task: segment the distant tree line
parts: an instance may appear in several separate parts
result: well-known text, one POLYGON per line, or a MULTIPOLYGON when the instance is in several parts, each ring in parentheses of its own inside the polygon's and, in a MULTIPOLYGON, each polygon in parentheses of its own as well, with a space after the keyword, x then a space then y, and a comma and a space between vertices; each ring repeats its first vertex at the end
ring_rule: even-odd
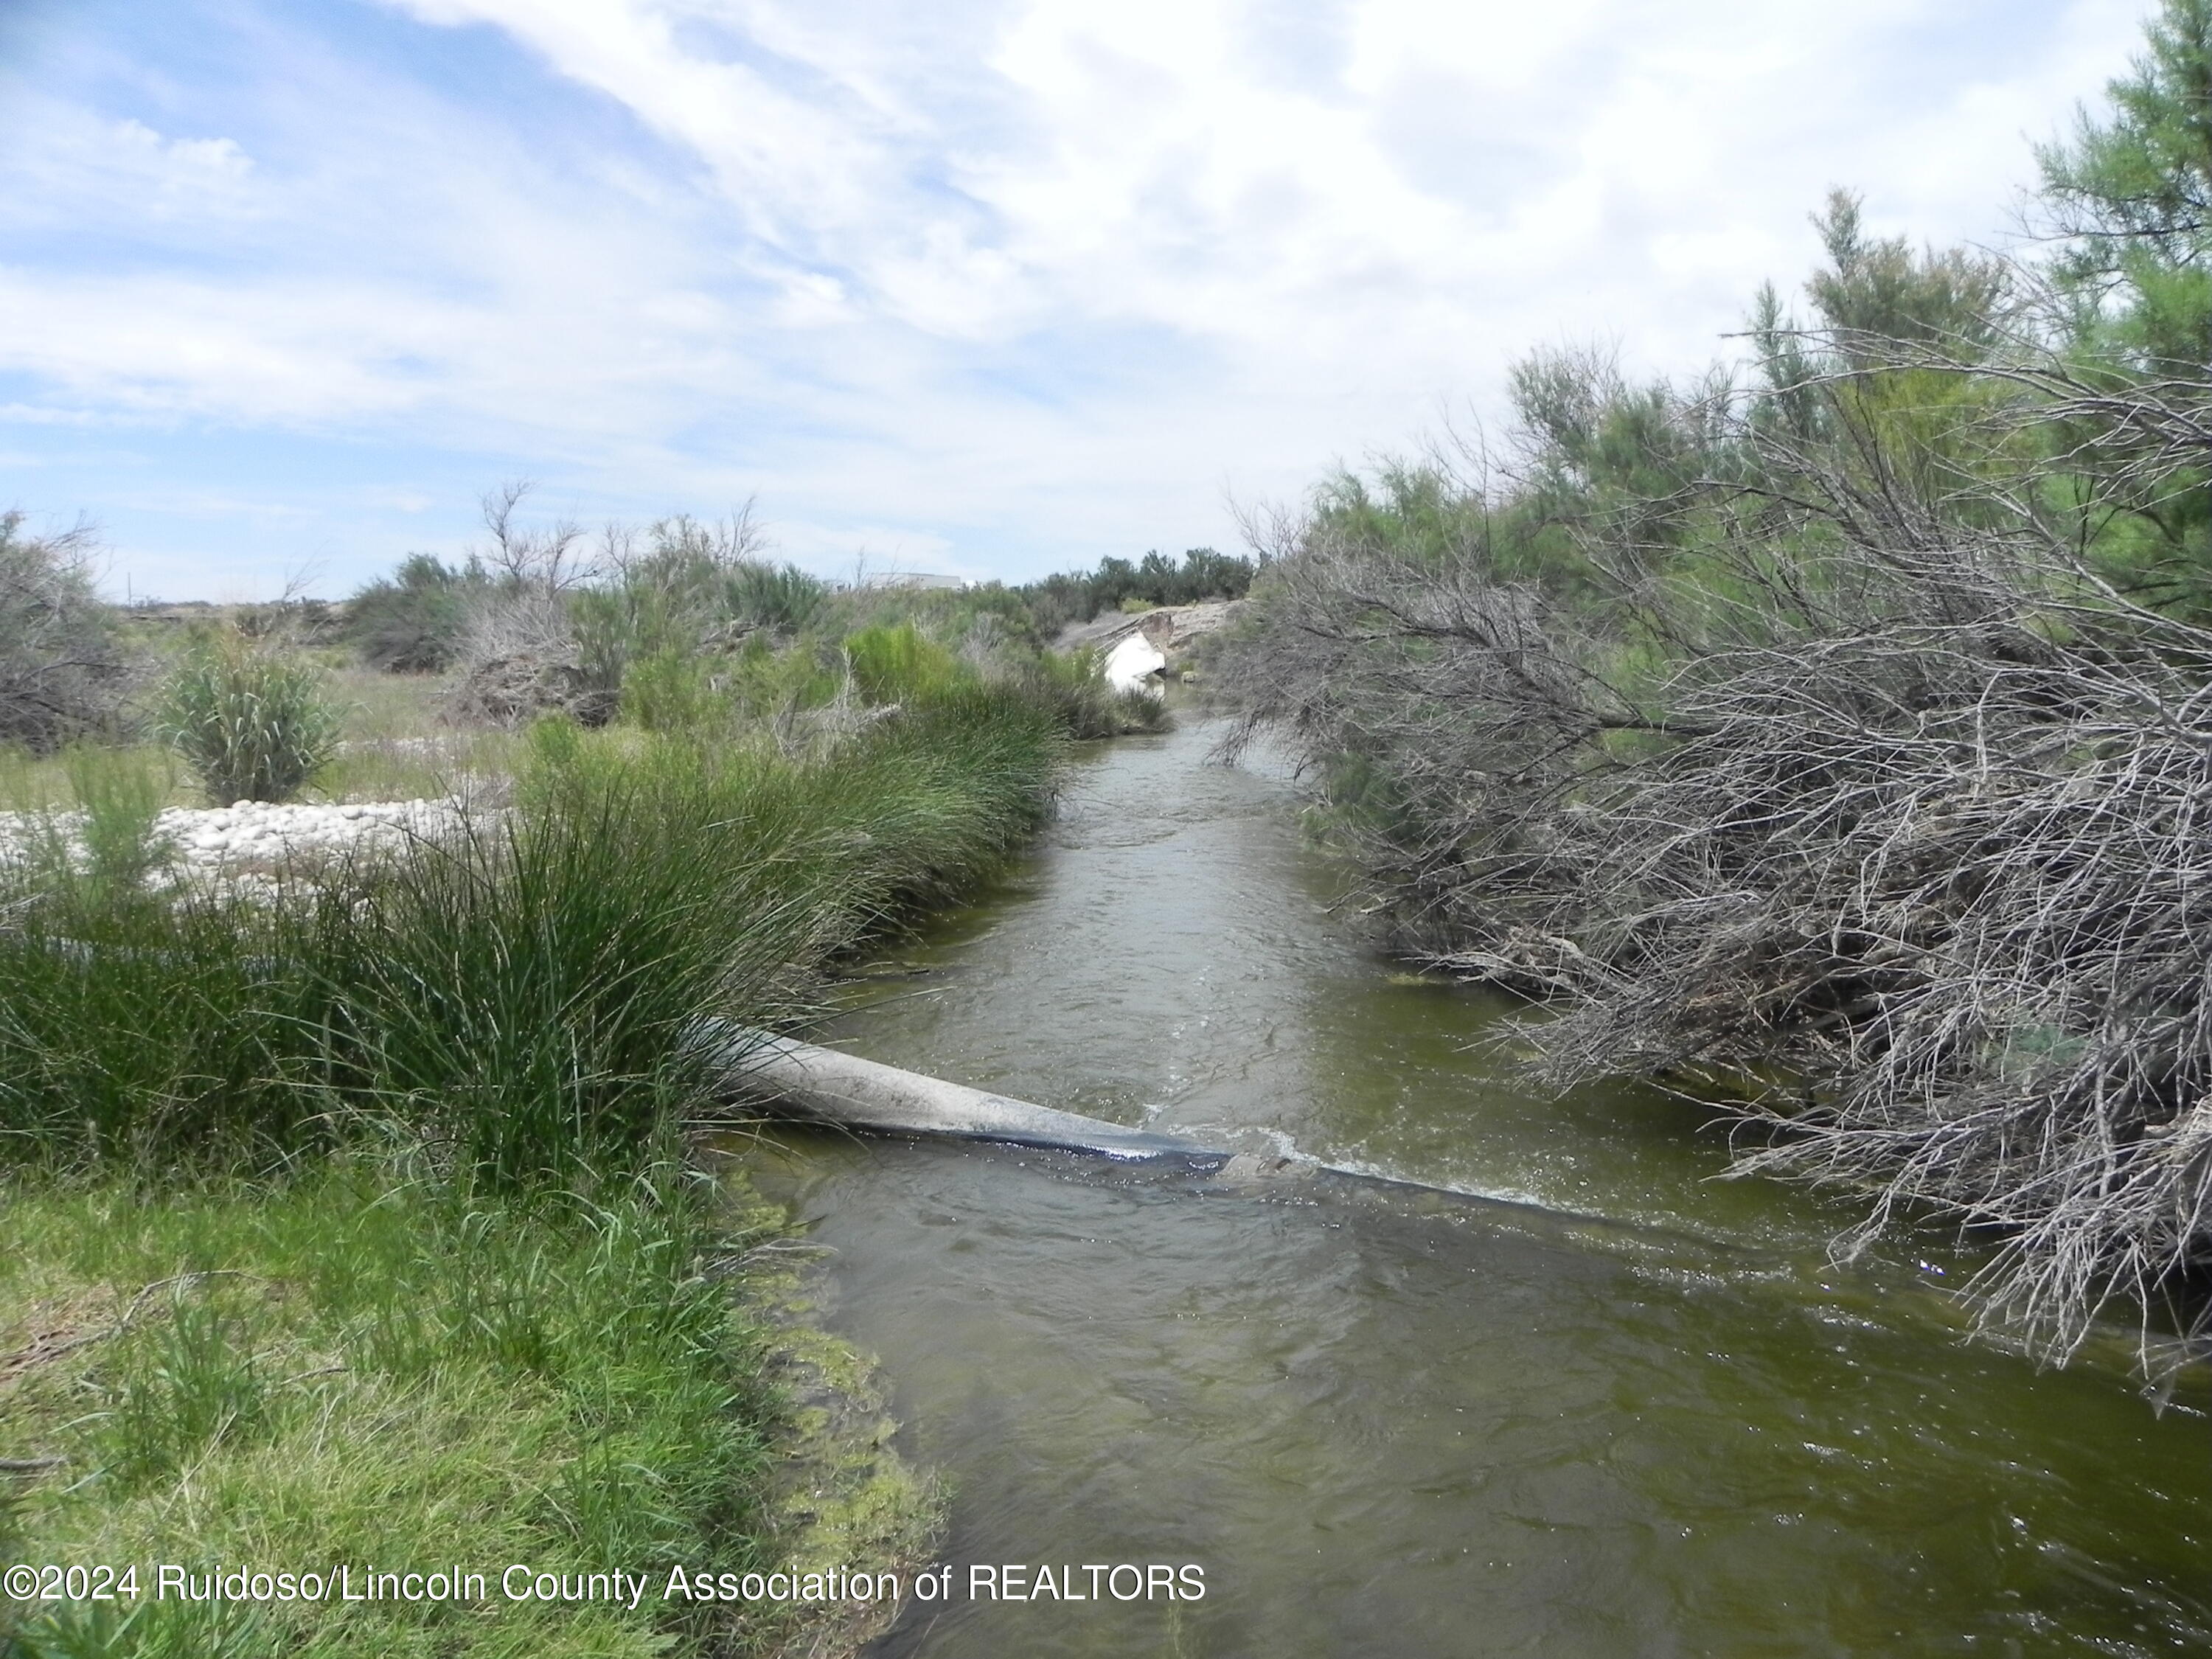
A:
POLYGON ((793 565, 770 561, 748 515, 712 525, 680 514, 636 530, 611 532, 591 549, 573 525, 524 530, 518 512, 526 492, 513 485, 486 498, 490 545, 451 563, 423 552, 408 556, 391 574, 366 584, 346 604, 343 633, 370 665, 392 672, 447 672, 486 641, 481 637, 488 617, 515 623, 520 612, 544 610, 539 596, 557 592, 563 618, 579 628, 597 680, 615 685, 629 654, 708 647, 759 628, 793 635, 830 610, 882 609, 888 592, 891 609, 993 615, 1001 630, 1036 645, 1048 642, 1068 625, 1132 606, 1165 606, 1243 597, 1258 568, 1257 560, 1195 547, 1176 560, 1153 550, 1137 560, 1108 556, 1092 571, 1060 573, 1022 585, 981 584, 949 597, 899 590, 843 592, 793 565))
POLYGON ((1015 588, 1040 631, 1048 637, 1070 623, 1090 621, 1103 611, 1121 610, 1134 600, 1149 606, 1183 605, 1213 599, 1236 599, 1247 594, 1258 567, 1255 560, 1203 547, 1187 550, 1179 562, 1153 550, 1139 561, 1107 556, 1094 571, 1056 574, 1015 588))
POLYGON ((986 583, 957 589, 830 582, 772 556, 749 508, 714 522, 678 514, 641 526, 611 525, 592 538, 567 520, 526 522, 526 484, 509 483, 483 499, 486 541, 455 563, 418 553, 356 592, 345 607, 343 635, 373 667, 449 677, 448 709, 459 718, 510 724, 557 712, 592 725, 621 717, 658 730, 819 712, 849 698, 871 706, 941 696, 962 683, 1013 684, 1051 706, 1073 736, 1097 737, 1159 722, 1158 703, 1111 693, 1091 659, 1060 659, 1046 648, 1070 605, 1091 610, 1139 593, 1203 592, 1249 586, 1250 562, 1199 551, 1178 565, 1152 556, 1140 566, 1111 560, 1104 577, 1066 577, 1039 615, 1036 589, 986 583))

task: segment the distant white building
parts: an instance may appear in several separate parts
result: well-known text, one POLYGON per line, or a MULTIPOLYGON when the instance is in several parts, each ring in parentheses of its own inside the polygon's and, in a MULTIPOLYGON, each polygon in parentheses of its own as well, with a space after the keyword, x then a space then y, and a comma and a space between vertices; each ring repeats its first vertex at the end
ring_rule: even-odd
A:
POLYGON ((884 572, 867 574, 859 578, 853 586, 870 589, 899 591, 959 591, 972 585, 968 580, 956 576, 926 573, 884 572))

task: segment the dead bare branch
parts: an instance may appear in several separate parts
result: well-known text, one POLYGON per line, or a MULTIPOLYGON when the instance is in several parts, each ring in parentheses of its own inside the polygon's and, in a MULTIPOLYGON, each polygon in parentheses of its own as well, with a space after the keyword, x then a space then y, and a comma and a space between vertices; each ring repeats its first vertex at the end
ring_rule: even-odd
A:
POLYGON ((1389 909, 1400 947, 1453 970, 1569 1000, 1563 1016, 1528 1028, 1553 1082, 1620 1072, 1731 1081, 1723 1103, 1776 1132, 1743 1150, 1737 1170, 1818 1179, 1870 1194, 1852 1249, 1893 1218, 1936 1212, 2002 1235, 1972 1288, 1983 1313, 2062 1360, 2116 1297, 2138 1310, 2151 1370, 2212 1345, 2212 1310, 2190 1301, 2179 1346, 2154 1337, 2149 1319, 2212 1255, 2212 630, 2126 590, 2086 554, 2082 513, 2156 497, 2212 456, 2212 393, 2203 381, 2066 362, 1993 325, 1966 363, 1948 339, 1805 351, 1796 423, 1772 419, 1772 391, 1673 412, 1700 475, 1613 507, 1584 478, 1564 516, 1545 507, 1538 476, 1454 505, 1459 529, 1409 546, 1339 502, 1250 521, 1276 557, 1219 669, 1240 712, 1232 747, 1267 726, 1286 733, 1313 764, 1389 909), (1577 553, 1571 587, 1556 553, 1532 562, 1524 544, 1565 528, 1577 553))

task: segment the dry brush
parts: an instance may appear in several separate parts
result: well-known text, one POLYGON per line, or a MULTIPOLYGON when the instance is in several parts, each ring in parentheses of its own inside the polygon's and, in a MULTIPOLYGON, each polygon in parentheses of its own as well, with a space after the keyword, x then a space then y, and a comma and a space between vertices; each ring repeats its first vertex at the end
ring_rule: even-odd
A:
POLYGON ((1685 414, 1704 444, 1698 475, 1639 513, 1543 514, 1533 465, 1500 489, 1462 489, 1451 533, 1409 544, 1328 504, 1275 521, 1256 618, 1224 664, 1246 738, 1265 726, 1288 731, 1323 775, 1410 953, 1561 1001, 1562 1015, 1530 1025, 1553 1080, 1627 1071, 1669 1079, 1778 1132, 1739 1141, 1738 1170, 1810 1176, 1867 1194, 1856 1246, 1901 1212, 2000 1230, 1973 1289, 1984 1316, 2063 1360, 2116 1296, 2143 1311, 2146 1364, 2168 1366, 2212 1336, 2201 1279, 2212 1236, 2212 632, 2123 594, 2085 555, 2085 522, 2171 482, 2177 441, 2204 430, 2203 387, 2136 382, 2030 356, 1970 374, 1929 348, 1911 365, 1835 366, 1789 388, 1820 416, 1811 429, 1777 421, 1771 395, 1685 414), (1573 583, 1528 544, 1572 548, 1573 583), (2091 398, 2130 404, 2089 420, 2091 398))

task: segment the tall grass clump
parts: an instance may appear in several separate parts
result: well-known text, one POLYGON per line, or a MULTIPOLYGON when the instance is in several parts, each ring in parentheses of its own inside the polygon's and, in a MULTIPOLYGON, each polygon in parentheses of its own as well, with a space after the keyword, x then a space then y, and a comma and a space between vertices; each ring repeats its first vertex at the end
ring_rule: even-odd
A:
POLYGON ((962 684, 872 728, 841 750, 836 765, 817 769, 810 806, 826 836, 850 848, 852 877, 840 949, 915 909, 951 902, 989 874, 1036 829, 1048 805, 1064 737, 1052 712, 1013 687, 962 684))
POLYGON ((295 908, 250 905, 189 892, 158 901, 100 893, 80 883, 41 881, 36 872, 16 871, 8 902, 11 924, 0 933, 0 1158, 55 1169, 166 1168, 181 1158, 213 1167, 266 1167, 288 1155, 335 1145, 340 1124, 318 1094, 325 1054, 343 1027, 341 1011, 315 965, 318 911, 343 903, 337 896, 312 896, 295 908))
POLYGON ((368 860, 292 884, 274 902, 207 889, 137 902, 16 869, 0 943, 0 1128, 19 1155, 75 1164, 218 1157, 264 1165, 365 1135, 417 1140, 468 1181, 513 1188, 637 1153, 712 1094, 717 1059, 694 1039, 703 1022, 775 1023, 805 1012, 821 965, 915 906, 950 899, 986 873, 1033 829, 1048 796, 1060 738, 1050 713, 1010 689, 965 686, 799 758, 767 744, 714 748, 689 737, 541 726, 512 813, 476 818, 400 860, 368 860))
POLYGON ((340 726, 339 714, 325 696, 319 671, 294 653, 230 633, 198 641, 161 690, 160 726, 198 776, 211 799, 226 803, 239 799, 274 802, 289 799, 308 783, 335 752, 340 726))
POLYGON ((1012 681, 1049 708, 1070 738, 1085 740, 1167 730, 1172 720, 1164 699, 1137 690, 1117 691, 1105 681, 1103 654, 1091 647, 1081 647, 1065 653, 1042 650, 1014 671, 1012 681))
POLYGON ((499 823, 476 823, 366 884, 326 961, 346 1021, 332 1085, 367 1109, 409 1120, 465 1166, 507 1185, 562 1173, 577 1160, 623 1155, 711 1094, 714 1078, 693 1031, 702 1019, 787 1017, 800 988, 792 965, 809 960, 828 901, 820 858, 808 858, 786 781, 767 768, 742 781, 658 750, 639 763, 554 780, 540 808, 499 823))

